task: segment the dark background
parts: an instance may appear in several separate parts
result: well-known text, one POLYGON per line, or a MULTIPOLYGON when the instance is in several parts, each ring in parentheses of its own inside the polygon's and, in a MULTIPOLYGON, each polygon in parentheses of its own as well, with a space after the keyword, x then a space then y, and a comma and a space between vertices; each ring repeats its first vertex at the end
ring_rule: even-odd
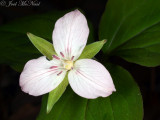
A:
MULTIPOLYGON (((21 74, 16 72, 8 66, 6 65, 2 65, 1 63, 0 68, 0 120, 35 120, 39 112, 41 103, 41 97, 34 97, 29 95, 22 92, 19 86, 19 75, 21 74)), ((91 1, 91 0, 55 0, 38 0, 41 2, 40 6, 36 7, 4 7, 0 6, 0 25, 6 24, 7 23, 17 18, 30 15, 36 14, 43 13, 53 10, 66 10, 74 8, 79 8, 84 11, 85 15, 86 15, 87 19, 89 19, 93 25, 95 32, 95 37, 97 41, 98 39, 98 28, 100 19, 103 12, 105 8, 106 0, 91 1)), ((116 57, 111 57, 113 58, 110 58, 112 62, 120 65, 127 69, 133 76, 138 84, 142 93, 144 105, 144 120, 160 120, 160 73, 160 67, 152 68, 143 67, 138 65, 129 63, 121 59, 116 57)), ((101 54, 100 53, 97 57, 97 58, 101 58, 101 54)))

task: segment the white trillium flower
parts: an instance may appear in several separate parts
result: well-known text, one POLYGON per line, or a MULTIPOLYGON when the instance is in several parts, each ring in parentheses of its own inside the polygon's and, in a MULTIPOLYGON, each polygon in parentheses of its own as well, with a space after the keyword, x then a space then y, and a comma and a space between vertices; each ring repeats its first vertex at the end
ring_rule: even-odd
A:
POLYGON ((56 22, 52 37, 53 41, 53 45, 57 55, 53 55, 53 60, 48 61, 45 56, 39 57, 41 58, 31 60, 27 62, 20 76, 20 85, 23 91, 30 94, 30 95, 37 96, 45 94, 55 89, 63 80, 68 71, 68 80, 70 85, 74 92, 81 96, 85 98, 92 99, 99 97, 106 97, 112 94, 112 92, 116 90, 109 72, 102 64, 94 60, 90 59, 83 59, 77 60, 81 54, 83 50, 86 45, 89 33, 89 30, 86 18, 79 10, 75 10, 65 15, 56 22))

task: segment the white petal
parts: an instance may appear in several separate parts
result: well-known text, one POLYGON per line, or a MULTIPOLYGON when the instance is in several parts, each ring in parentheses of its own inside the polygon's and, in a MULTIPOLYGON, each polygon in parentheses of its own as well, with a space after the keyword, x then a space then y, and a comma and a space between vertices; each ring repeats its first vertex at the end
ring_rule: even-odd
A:
POLYGON ((86 18, 85 17, 79 10, 76 10, 69 13, 68 13, 62 17, 56 22, 52 37, 53 41, 53 43, 55 50, 60 57, 65 59, 70 60, 72 59, 75 60, 79 57, 85 46, 88 38, 89 30, 86 18), (64 54, 64 58, 63 56, 64 54))
POLYGON ((102 96, 102 97, 106 97, 112 94, 113 91, 117 91, 116 90, 109 72, 107 70, 102 64, 94 60, 88 59, 83 59, 76 61, 76 62, 74 66, 75 68, 71 71, 70 71, 68 76, 70 85, 74 91, 76 93, 81 96, 85 98, 91 99, 96 98, 102 96))
POLYGON ((39 58, 38 59, 34 59, 27 62, 20 76, 20 85, 23 91, 30 94, 31 95, 36 96, 44 94, 49 92, 54 89, 61 83, 65 76, 66 72, 58 67, 59 65, 60 67, 61 63, 60 61, 55 59, 50 61, 47 60, 45 56, 39 58))

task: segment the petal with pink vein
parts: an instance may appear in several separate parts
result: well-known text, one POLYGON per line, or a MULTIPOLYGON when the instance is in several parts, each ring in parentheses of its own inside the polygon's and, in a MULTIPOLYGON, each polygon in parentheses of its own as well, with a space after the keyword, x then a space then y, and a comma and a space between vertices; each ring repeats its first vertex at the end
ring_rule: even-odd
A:
POLYGON ((51 91, 57 87, 62 81, 64 78, 66 74, 66 71, 58 67, 61 67, 61 62, 58 60, 54 59, 50 61, 47 60, 45 56, 42 57, 38 58, 39 59, 34 59, 27 62, 20 76, 20 85, 23 91, 30 94, 30 95, 37 96, 47 93, 51 91))
POLYGON ((89 99, 93 99, 101 96, 102 97, 106 97, 112 94, 113 91, 117 91, 116 90, 109 72, 108 71, 102 64, 94 60, 88 59, 82 59, 75 62, 74 69, 70 71, 68 76, 70 85, 74 91, 76 93, 81 96, 89 99))
POLYGON ((71 60, 73 57, 75 61, 78 57, 79 57, 83 50, 86 44, 88 38, 89 30, 86 18, 85 17, 79 10, 75 10, 75 11, 70 12, 65 15, 56 21, 55 27, 53 31, 52 40, 53 38, 53 43, 56 53, 57 51, 58 56, 62 58, 67 60, 71 60))

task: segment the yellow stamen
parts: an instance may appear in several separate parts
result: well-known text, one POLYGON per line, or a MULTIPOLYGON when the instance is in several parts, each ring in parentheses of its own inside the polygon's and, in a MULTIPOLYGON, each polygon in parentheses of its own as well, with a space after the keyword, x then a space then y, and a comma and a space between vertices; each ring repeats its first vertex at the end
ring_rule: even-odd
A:
POLYGON ((73 67, 73 61, 64 61, 64 68, 67 70, 71 70, 73 67))

